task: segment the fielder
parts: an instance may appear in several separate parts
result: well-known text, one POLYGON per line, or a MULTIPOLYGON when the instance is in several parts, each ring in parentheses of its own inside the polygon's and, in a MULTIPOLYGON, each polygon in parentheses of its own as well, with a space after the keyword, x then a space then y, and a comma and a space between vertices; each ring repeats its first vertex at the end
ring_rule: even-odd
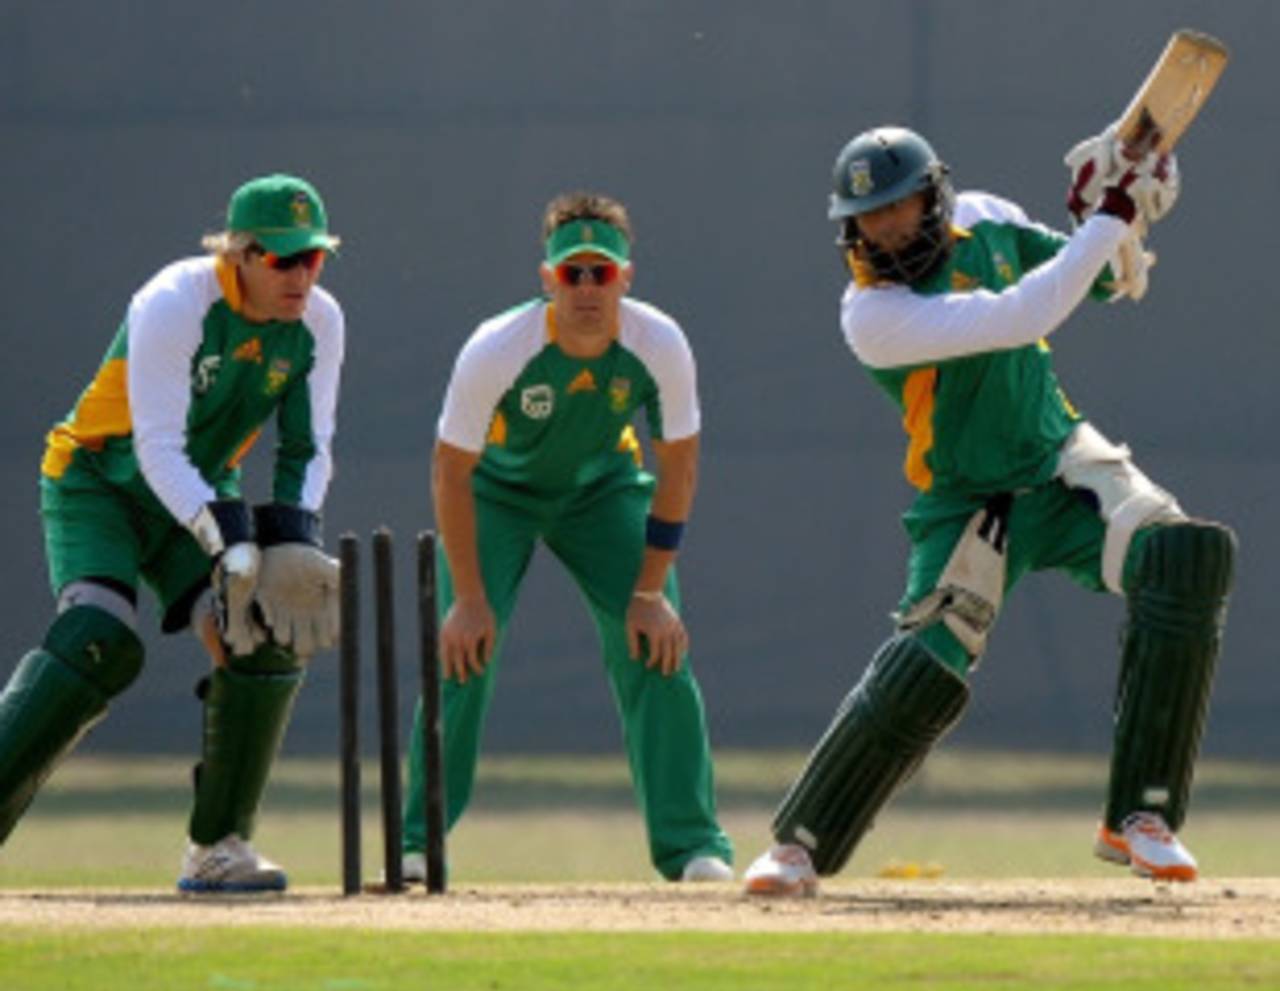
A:
POLYGON ((135 611, 140 578, 158 596, 166 634, 191 627, 212 656, 213 670, 196 689, 203 706, 202 757, 195 770, 195 797, 178 887, 187 892, 284 890, 287 875, 250 845, 255 815, 309 657, 337 637, 337 563, 320 550, 319 514, 331 473, 330 452, 343 351, 344 315, 333 297, 316 285, 327 254, 336 247, 320 196, 300 178, 273 174, 241 185, 229 202, 226 230, 203 239, 208 256, 180 260, 162 269, 136 293, 96 375, 67 418, 50 431, 41 469, 41 509, 56 616, 41 645, 23 656, 0 698, 0 844, 6 839, 52 769, 140 673, 145 655, 135 611), (240 495, 240 462, 273 414, 278 433, 272 502, 250 510, 240 495))
POLYGON ((762 894, 806 894, 841 869, 885 802, 959 718, 969 696, 968 674, 981 657, 1004 597, 1027 571, 1059 569, 1090 590, 1115 592, 1127 601, 1109 792, 1094 852, 1145 877, 1186 882, 1197 877, 1197 862, 1174 835, 1183 823, 1232 581, 1235 539, 1226 526, 1187 518, 1176 501, 1133 466, 1128 448, 1110 443, 1072 407, 1057 382, 1047 341, 1086 296, 1139 298, 1146 289, 1148 261, 1139 234, 1170 210, 1179 189, 1175 161, 1151 156, 1136 165, 1116 155, 1109 133, 1080 145, 1067 158, 1074 170, 1070 205, 1080 225, 1069 238, 1033 222, 1013 203, 985 193, 953 193, 947 169, 924 139, 906 128, 884 127, 862 133, 841 150, 830 209, 852 277, 841 304, 842 328, 853 351, 898 408, 909 437, 904 473, 920 493, 903 519, 912 544, 896 630, 843 703, 774 817, 774 845, 747 869, 747 891, 762 894))
MULTIPOLYGON (((543 219, 544 259, 539 271, 545 296, 513 308, 479 325, 458 356, 440 416, 432 471, 436 519, 442 539, 439 592, 447 827, 459 819, 470 799, 483 722, 494 687, 503 635, 534 548, 540 540, 567 567, 585 598, 601 639, 604 664, 619 711, 638 804, 645 816, 652 864, 668 880, 730 880, 733 848, 716 821, 712 764, 701 696, 689 664, 674 562, 694 496, 700 424, 694 360, 682 330, 669 315, 627 296, 633 279, 631 226, 624 205, 606 197, 584 193, 560 196, 548 205, 543 219), (657 480, 641 469, 641 448, 631 421, 643 410, 657 463, 657 480)), ((404 876, 411 881, 425 877, 423 812, 422 717, 419 704, 412 732, 409 788, 404 818, 404 876)))

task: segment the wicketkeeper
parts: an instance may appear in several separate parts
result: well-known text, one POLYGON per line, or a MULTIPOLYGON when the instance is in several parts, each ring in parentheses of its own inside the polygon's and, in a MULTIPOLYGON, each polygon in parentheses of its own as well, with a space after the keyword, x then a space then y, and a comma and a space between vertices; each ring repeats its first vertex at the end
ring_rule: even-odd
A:
POLYGON ((887 800, 959 718, 967 703, 970 678, 1008 591, 1027 572, 1055 568, 1090 590, 1113 592, 1127 600, 1128 615, 1121 655, 1110 785, 1094 851, 1144 876, 1167 880, 1194 880, 1197 863, 1174 834, 1183 823, 1232 581, 1235 539, 1226 526, 1188 518, 1174 498, 1134 467, 1128 448, 1109 442, 1073 408, 1057 382, 1047 339, 1085 298, 1138 298, 1146 291, 1149 260, 1140 235, 1169 211, 1178 193, 1174 159, 1152 155, 1135 164, 1119 153, 1110 132, 1072 149, 1070 207, 1079 226, 1069 238, 1032 221, 1014 203, 981 192, 954 195, 947 168, 921 136, 900 127, 881 127, 854 137, 837 157, 829 217, 840 225, 839 243, 853 277, 840 305, 843 329, 851 349, 898 409, 909 437, 904 473, 920 492, 903 520, 912 545, 896 628, 844 702, 774 817, 774 844, 746 872, 747 890, 756 893, 811 893, 820 877, 839 872, 887 800))
POLYGON ((283 890, 286 874, 250 846, 255 816, 309 657, 333 643, 337 632, 337 563, 320 550, 319 514, 331 474, 331 449, 345 326, 338 302, 316 284, 327 254, 337 246, 317 191, 303 179, 272 174, 241 185, 229 202, 226 230, 203 239, 208 255, 178 261, 162 269, 136 293, 96 375, 67 418, 50 430, 41 469, 41 508, 56 616, 41 645, 23 656, 0 698, 0 844, 6 839, 52 769, 140 673, 145 658, 135 610, 140 579, 157 594, 165 633, 191 628, 209 651, 214 667, 196 690, 203 707, 202 757, 195 770, 194 804, 178 887, 187 892, 283 890), (240 496, 240 462, 274 414, 278 433, 272 502, 250 509, 240 496))

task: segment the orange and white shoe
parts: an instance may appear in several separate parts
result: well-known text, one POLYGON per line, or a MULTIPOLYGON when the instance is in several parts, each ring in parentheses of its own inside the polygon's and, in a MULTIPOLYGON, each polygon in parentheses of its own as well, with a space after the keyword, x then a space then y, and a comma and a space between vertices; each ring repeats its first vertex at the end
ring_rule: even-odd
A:
POLYGON ((1198 866, 1196 860, 1171 831, 1162 816, 1153 812, 1136 812, 1125 818, 1120 831, 1112 831, 1104 823, 1100 825, 1094 849, 1095 855, 1110 862, 1129 866, 1134 874, 1154 880, 1186 882, 1195 881, 1198 876, 1198 866))
POLYGON ((746 894, 794 897, 810 897, 816 895, 818 886, 818 876, 807 851, 800 844, 775 844, 753 862, 744 875, 746 894))

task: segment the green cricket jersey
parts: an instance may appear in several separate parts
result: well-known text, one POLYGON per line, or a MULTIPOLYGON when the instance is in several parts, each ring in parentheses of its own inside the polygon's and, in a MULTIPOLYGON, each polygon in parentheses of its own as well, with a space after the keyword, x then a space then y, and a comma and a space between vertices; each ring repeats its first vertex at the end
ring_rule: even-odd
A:
POLYGON ((344 319, 335 299, 319 287, 313 288, 301 321, 252 323, 239 314, 239 290, 233 269, 206 256, 173 263, 151 279, 135 296, 97 374, 66 419, 49 431, 42 475, 55 485, 69 473, 96 478, 143 501, 158 500, 174 518, 185 525, 211 498, 239 496, 239 463, 273 413, 277 416, 278 438, 273 486, 273 500, 318 511, 331 475, 330 450, 343 349, 344 319))
POLYGON ((984 193, 963 193, 956 203, 954 248, 946 264, 925 283, 916 286, 882 285, 859 279, 847 289, 842 305, 842 325, 852 348, 901 411, 909 440, 904 472, 914 486, 937 497, 970 497, 1034 486, 1049 480, 1055 471, 1059 448, 1081 418, 1058 386, 1045 336, 1057 327, 1088 292, 1105 297, 1100 275, 1128 227, 1112 217, 1094 217, 1070 238, 1030 221, 1017 205, 984 193))
POLYGON ((632 424, 636 411, 643 410, 651 437, 657 440, 677 440, 693 436, 701 429, 694 360, 683 332, 673 319, 652 306, 630 299, 622 300, 619 333, 604 354, 594 359, 571 358, 556 344, 553 306, 541 298, 508 311, 482 324, 467 341, 455 364, 438 427, 439 439, 458 448, 483 454, 475 472, 476 491, 501 499, 557 499, 586 487, 633 480, 640 468, 639 446, 632 424))

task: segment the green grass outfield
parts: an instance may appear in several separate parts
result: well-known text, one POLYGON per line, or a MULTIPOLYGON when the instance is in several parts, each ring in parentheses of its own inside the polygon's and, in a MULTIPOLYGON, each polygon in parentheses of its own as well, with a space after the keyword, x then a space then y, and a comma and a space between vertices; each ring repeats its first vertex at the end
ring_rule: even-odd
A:
MULTIPOLYGON (((11 924, 0 928, 0 987, 5 991, 76 988, 371 991, 396 988, 824 988, 1216 988, 1280 987, 1280 941, 955 933, 413 932, 355 928, 225 927, 213 912, 208 926, 120 929, 11 924)), ((893 862, 937 863, 947 878, 1115 877, 1115 870, 1092 859, 1089 848, 1107 778, 1102 759, 943 752, 936 754, 861 846, 845 876, 871 877, 893 862)), ((472 810, 450 840, 451 877, 456 884, 653 881, 623 762, 617 757, 486 758, 472 810)), ((182 848, 190 770, 185 760, 74 758, 56 773, 0 855, 0 889, 108 887, 171 890, 182 848)), ((1200 770, 1193 816, 1183 836, 1215 878, 1280 876, 1280 769, 1209 761, 1200 770)), ((337 890, 339 884, 337 774, 333 761, 290 759, 277 767, 256 840, 264 851, 286 863, 296 885, 337 890)), ((770 812, 803 759, 803 754, 723 753, 717 761, 722 819, 738 847, 740 868, 766 843, 770 812)), ((364 874, 376 877, 381 858, 375 764, 364 768, 364 874)))
MULTIPOLYGON (((848 877, 871 877, 893 862, 938 863, 950 877, 1113 877, 1115 870, 1089 855, 1108 769, 1102 758, 944 751, 937 752, 879 820, 845 871, 848 877)), ((494 757, 483 759, 472 807, 450 839, 451 878, 460 882, 646 881, 653 878, 623 759, 614 756, 494 757)), ((174 759, 73 757, 54 774, 0 855, 0 888, 78 886, 170 887, 177 873, 189 807, 189 762, 174 759)), ((1192 817, 1182 834, 1208 871, 1219 876, 1280 876, 1280 767, 1206 761, 1199 771, 1192 817)), ((295 885, 339 885, 338 775, 335 761, 285 759, 275 769, 254 843, 285 864, 295 885)), ((737 846, 741 868, 768 842, 768 824, 774 807, 804 760, 801 753, 726 752, 716 759, 721 820, 737 846)), ((368 876, 376 872, 382 859, 376 763, 363 766, 363 858, 368 876)))
POLYGON ((1079 936, 1011 936, 878 934, 554 934, 424 933, 276 929, 244 932, 213 929, 121 933, 85 931, 41 932, 23 929, 0 932, 0 975, 10 991, 76 991, 107 988, 134 991, 388 991, 408 988, 488 991, 587 988, 597 991, 751 991, 755 989, 977 989, 1006 988, 1183 991, 1275 987, 1280 977, 1274 946, 1241 942, 1178 942, 1079 936))

